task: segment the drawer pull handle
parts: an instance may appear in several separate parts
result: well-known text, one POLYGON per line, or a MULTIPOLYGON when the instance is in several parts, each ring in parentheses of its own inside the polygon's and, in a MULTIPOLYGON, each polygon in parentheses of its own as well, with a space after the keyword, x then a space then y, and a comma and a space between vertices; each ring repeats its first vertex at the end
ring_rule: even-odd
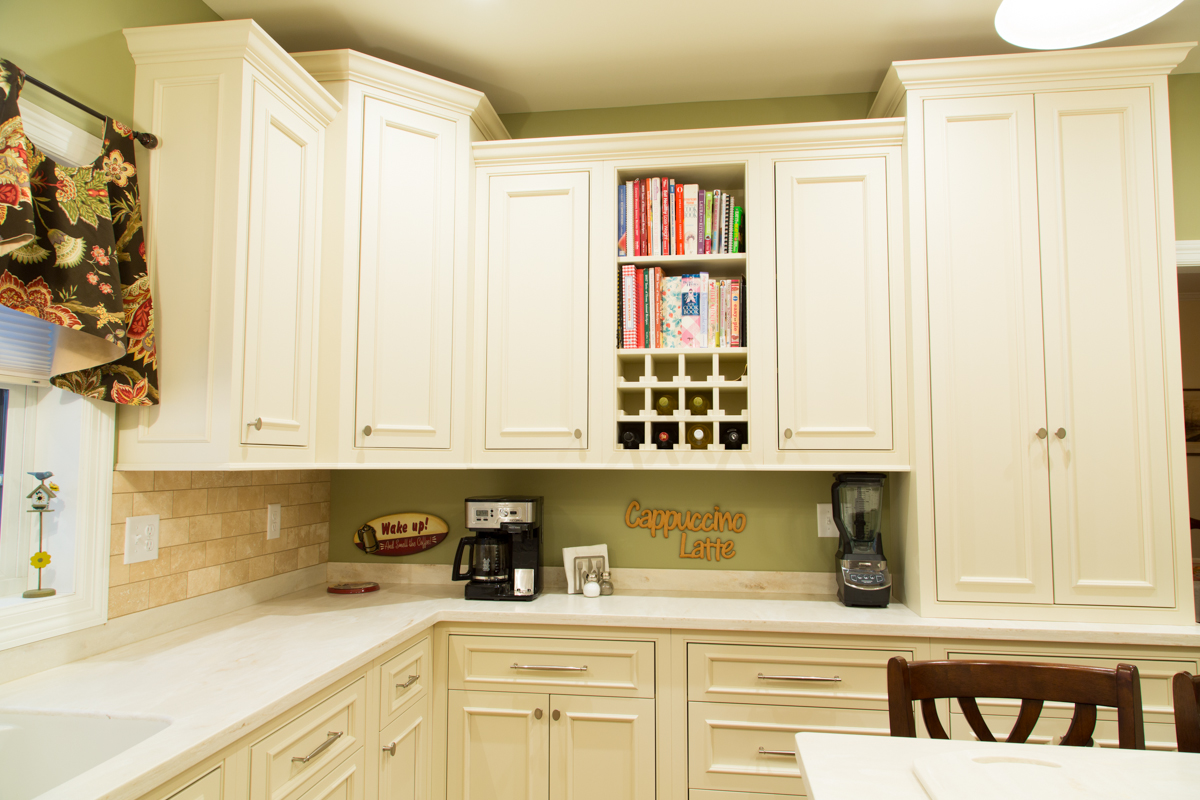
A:
POLYGON ((343 732, 330 731, 327 735, 328 737, 323 743, 319 745, 310 753, 304 757, 293 757, 292 762, 306 763, 315 758, 331 746, 338 739, 343 736, 343 732))
POLYGON ((758 750, 759 755, 795 757, 795 751, 779 750, 768 750, 760 746, 758 750))
POLYGON ((756 677, 761 680, 809 681, 814 682, 823 682, 840 683, 842 679, 838 676, 827 677, 821 676, 798 676, 776 675, 766 675, 759 673, 756 677))
POLYGON ((510 668, 520 670, 555 671, 566 671, 585 672, 589 669, 586 665, 580 666, 540 665, 521 665, 514 662, 510 668))
POLYGON ((396 748, 399 740, 395 741, 389 746, 382 747, 382 751, 388 753, 394 757, 396 753, 396 748))
POLYGON ((406 689, 417 681, 420 677, 420 675, 409 675, 407 680, 402 683, 395 684, 395 688, 400 689, 406 689))

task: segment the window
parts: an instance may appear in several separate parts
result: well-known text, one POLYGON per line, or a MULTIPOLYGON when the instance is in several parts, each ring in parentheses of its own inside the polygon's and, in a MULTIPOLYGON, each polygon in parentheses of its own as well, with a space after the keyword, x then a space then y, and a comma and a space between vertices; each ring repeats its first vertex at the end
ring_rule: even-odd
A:
POLYGON ((35 417, 33 407, 36 402, 36 388, 0 383, 0 598, 20 594, 27 586, 28 562, 28 533, 31 528, 20 503, 29 489, 22 491, 28 471, 33 469, 29 461, 35 417))

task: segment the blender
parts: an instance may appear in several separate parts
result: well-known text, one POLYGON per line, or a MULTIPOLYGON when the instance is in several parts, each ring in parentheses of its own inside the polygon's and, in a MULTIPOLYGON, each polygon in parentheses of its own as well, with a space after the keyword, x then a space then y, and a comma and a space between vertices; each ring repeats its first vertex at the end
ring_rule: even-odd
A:
POLYGON ((886 475, 881 473, 853 472, 835 474, 832 489, 833 518, 839 532, 838 565, 836 576, 838 598, 847 606, 887 607, 889 601, 892 580, 883 553, 881 532, 883 485, 886 475))

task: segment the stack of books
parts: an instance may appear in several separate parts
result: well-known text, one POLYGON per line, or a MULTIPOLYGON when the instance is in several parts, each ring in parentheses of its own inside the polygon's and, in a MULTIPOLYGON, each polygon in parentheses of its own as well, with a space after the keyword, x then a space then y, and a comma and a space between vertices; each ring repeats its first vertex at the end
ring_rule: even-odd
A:
POLYGON ((715 279, 704 273, 665 277, 661 267, 640 268, 627 264, 621 266, 618 291, 618 327, 617 346, 621 349, 647 348, 652 349, 747 347, 746 326, 745 278, 715 279))
POLYGON ((736 205, 734 196, 721 190, 701 190, 697 184, 678 184, 671 178, 649 178, 629 181, 618 187, 618 255, 623 257, 744 253, 745 219, 743 207, 736 205))

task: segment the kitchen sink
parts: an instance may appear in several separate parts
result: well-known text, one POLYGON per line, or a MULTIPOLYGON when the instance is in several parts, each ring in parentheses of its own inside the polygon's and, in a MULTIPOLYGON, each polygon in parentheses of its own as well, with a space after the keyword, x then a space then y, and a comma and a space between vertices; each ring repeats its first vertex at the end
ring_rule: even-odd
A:
POLYGON ((30 800, 119 754, 168 726, 165 720, 62 713, 45 713, 0 711, 0 774, 3 778, 3 800, 30 800))

